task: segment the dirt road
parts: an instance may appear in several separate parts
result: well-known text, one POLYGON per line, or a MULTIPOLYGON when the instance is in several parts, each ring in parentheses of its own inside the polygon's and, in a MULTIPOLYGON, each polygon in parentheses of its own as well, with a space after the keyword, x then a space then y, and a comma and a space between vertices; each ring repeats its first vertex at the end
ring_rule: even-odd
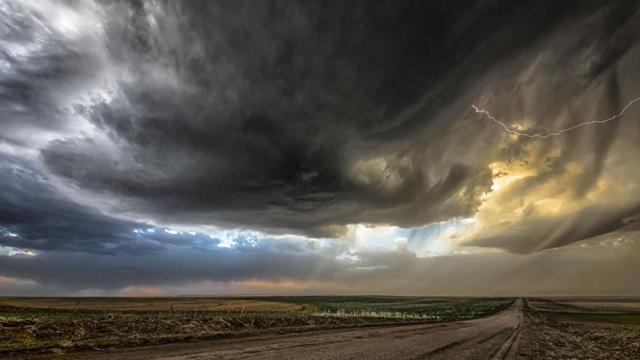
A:
POLYGON ((268 336, 206 342, 173 344, 75 356, 74 359, 124 359, 131 360, 154 359, 170 360, 187 359, 191 360, 214 359, 449 359, 513 359, 521 356, 526 358, 526 353, 520 354, 521 331, 523 322, 522 300, 518 300, 509 309, 490 317, 474 320, 431 324, 398 326, 343 330, 317 331, 300 334, 268 336))

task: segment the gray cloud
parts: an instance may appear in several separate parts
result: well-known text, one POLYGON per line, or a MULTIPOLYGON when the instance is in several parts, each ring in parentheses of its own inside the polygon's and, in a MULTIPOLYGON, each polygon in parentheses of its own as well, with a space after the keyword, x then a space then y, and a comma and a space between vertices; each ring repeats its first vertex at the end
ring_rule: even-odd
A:
POLYGON ((133 230, 146 225, 138 223, 118 220, 105 216, 94 209, 75 204, 58 194, 51 184, 48 178, 24 162, 14 158, 0 157, 0 201, 3 205, 0 209, 0 226, 6 234, 0 234, 0 245, 29 249, 78 251, 96 253, 117 253, 121 252, 136 254, 156 251, 161 248, 153 242, 137 241, 133 230), (9 232, 15 235, 8 236, 9 232))
POLYGON ((2 265, 0 269, 5 276, 32 279, 40 283, 70 290, 92 289, 117 290, 131 285, 154 286, 167 286, 207 280, 224 282, 257 279, 275 280, 293 278, 297 279, 310 278, 317 272, 339 272, 340 268, 333 260, 322 258, 318 254, 288 251, 258 247, 241 247, 234 249, 225 249, 209 250, 183 248, 157 253, 135 256, 129 255, 111 256, 61 252, 41 253, 36 256, 2 256, 2 265))
MULTIPOLYGON (((326 267, 347 274, 355 270, 334 259, 348 244, 334 244, 322 251, 305 241, 283 245, 269 234, 301 234, 312 237, 339 237, 350 231, 348 225, 360 223, 416 227, 437 222, 474 218, 476 232, 453 234, 461 246, 499 247, 515 253, 542 252, 617 230, 639 211, 640 169, 634 156, 640 131, 635 107, 622 120, 586 128, 544 141, 512 137, 470 110, 471 103, 487 108, 510 125, 541 133, 613 114, 640 91, 639 5, 637 1, 571 1, 567 2, 455 1, 444 4, 420 1, 345 2, 141 1, 48 1, 13 3, 0 1, 0 246, 40 251, 35 258, 8 257, 1 274, 81 288, 95 280, 102 288, 124 288, 130 270, 110 277, 107 270, 140 262, 136 284, 160 284, 163 278, 170 282, 250 280, 258 274, 271 281, 299 271, 298 281, 326 267), (224 241, 203 233, 165 234, 163 226, 199 229, 214 226, 262 231, 264 238, 257 247, 247 243, 232 251, 216 247, 224 241), (85 266, 84 253, 96 259, 94 275, 72 273, 72 266, 85 266), (65 268, 58 279, 50 275, 45 260, 65 268), (173 259, 180 256, 194 261, 181 269, 173 259), (178 266, 174 277, 157 269, 178 266), (497 191, 501 176, 515 178, 497 191), (152 228, 158 232, 136 232, 152 228)), ((399 250, 397 261, 424 268, 414 255, 399 250)), ((385 257, 369 256, 359 267, 383 266, 385 257)), ((335 281, 329 270, 320 280, 335 281)))
MULTIPOLYGON (((214 4, 130 3, 115 2, 106 7, 104 44, 111 67, 118 70, 116 97, 76 108, 113 139, 128 160, 115 159, 111 151, 97 151, 93 140, 79 138, 53 142, 41 152, 49 170, 93 191, 123 197, 135 212, 162 219, 196 223, 215 222, 222 224, 250 226, 275 231, 287 230, 319 235, 333 233, 337 226, 357 222, 382 222, 409 226, 473 215, 491 179, 481 157, 467 160, 446 159, 432 143, 450 126, 450 117, 460 111, 456 100, 474 95, 466 90, 499 65, 510 67, 509 59, 531 53, 555 29, 570 27, 582 16, 612 17, 627 5, 601 10, 597 2, 569 7, 563 4, 464 4, 446 7, 420 3, 388 3, 373 7, 358 3, 298 4, 291 3, 267 4, 218 3, 214 4), (384 158, 363 182, 353 170, 358 161, 384 158), (510 7, 510 17, 502 15, 510 7)), ((604 51, 602 57, 620 56, 624 50, 604 51)), ((41 71, 60 72, 43 64, 41 71)), ((619 27, 606 22, 613 34, 619 27)), ((629 47, 622 39, 617 49, 629 47)))
POLYGON ((520 253, 528 253, 548 248, 560 247, 577 241, 612 232, 621 229, 625 226, 624 220, 640 212, 640 203, 628 208, 608 208, 588 207, 577 212, 560 217, 533 217, 514 223, 499 225, 473 239, 473 245, 506 248, 512 251, 520 253))
POLYGON ((557 249, 551 249, 523 256, 504 252, 480 252, 420 259, 410 252, 361 252, 357 261, 338 261, 319 252, 278 251, 274 249, 252 250, 233 250, 223 249, 207 252, 182 249, 173 254, 161 253, 138 256, 115 256, 58 252, 44 253, 34 257, 18 256, 0 256, 0 271, 12 280, 0 279, 0 290, 28 294, 48 294, 91 294, 91 290, 103 290, 98 294, 120 294, 130 288, 155 288, 160 290, 159 294, 210 294, 220 288, 232 293, 264 293, 265 289, 259 285, 287 281, 295 286, 291 288, 266 287, 267 291, 306 293, 385 294, 491 296, 570 294, 575 295, 591 295, 635 293, 639 288, 637 255, 640 238, 637 231, 589 240, 557 249), (220 287, 220 283, 232 283, 226 287, 220 287))

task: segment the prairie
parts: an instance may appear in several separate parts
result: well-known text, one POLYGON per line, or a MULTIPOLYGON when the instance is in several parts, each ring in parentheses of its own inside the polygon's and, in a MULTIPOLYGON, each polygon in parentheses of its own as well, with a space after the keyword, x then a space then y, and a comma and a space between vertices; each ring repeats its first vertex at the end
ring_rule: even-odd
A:
POLYGON ((8 354, 26 352, 92 350, 125 346, 230 337, 269 333, 301 332, 322 329, 431 322, 468 319, 490 315, 506 308, 513 303, 513 299, 457 298, 421 298, 358 296, 340 297, 324 297, 160 298, 0 298, 0 353, 8 354))
POLYGON ((187 359, 200 358, 261 358, 268 359, 290 357, 324 360, 331 358, 356 359, 366 357, 409 359, 414 358, 496 358, 512 359, 597 358, 640 359, 640 311, 635 310, 640 302, 638 298, 567 297, 518 299, 494 298, 357 296, 282 296, 276 297, 190 298, 0 298, 0 356, 8 358, 49 359, 53 358, 137 360, 155 358, 187 359))
POLYGON ((288 312, 305 310, 303 305, 278 301, 275 299, 267 301, 256 298, 199 298, 195 297, 161 298, 71 298, 65 297, 59 298, 51 297, 49 298, 0 298, 0 306, 14 306, 24 308, 55 309, 66 310, 101 310, 124 311, 187 311, 191 310, 204 311, 235 311, 274 312, 288 312))

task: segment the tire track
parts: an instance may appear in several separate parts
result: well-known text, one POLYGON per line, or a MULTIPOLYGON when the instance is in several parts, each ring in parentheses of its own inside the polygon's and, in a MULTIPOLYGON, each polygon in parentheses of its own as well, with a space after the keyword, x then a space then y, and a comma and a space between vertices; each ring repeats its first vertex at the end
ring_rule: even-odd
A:
POLYGON ((522 305, 518 314, 518 322, 515 328, 512 332, 508 339, 490 356, 491 359, 500 360, 513 359, 517 356, 523 324, 523 320, 522 305))

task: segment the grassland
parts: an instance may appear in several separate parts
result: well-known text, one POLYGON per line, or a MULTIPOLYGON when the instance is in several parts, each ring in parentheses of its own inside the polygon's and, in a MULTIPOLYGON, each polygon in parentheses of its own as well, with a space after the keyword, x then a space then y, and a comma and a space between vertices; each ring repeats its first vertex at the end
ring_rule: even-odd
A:
POLYGON ((257 297, 251 298, 0 298, 0 354, 29 351, 65 351, 77 349, 98 349, 125 345, 148 344, 273 332, 294 332, 330 328, 466 319, 484 316, 500 311, 513 303, 512 299, 365 297, 257 297))

